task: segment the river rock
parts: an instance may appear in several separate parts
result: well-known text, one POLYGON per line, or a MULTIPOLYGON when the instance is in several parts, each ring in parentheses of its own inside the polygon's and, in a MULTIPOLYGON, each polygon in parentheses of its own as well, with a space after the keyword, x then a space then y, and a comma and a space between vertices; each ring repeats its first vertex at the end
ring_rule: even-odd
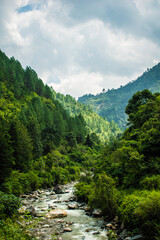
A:
POLYGON ((44 227, 42 228, 50 228, 50 225, 46 224, 42 226, 44 227))
POLYGON ((93 232, 93 235, 97 235, 100 234, 100 231, 97 231, 93 232))
POLYGON ((40 194, 44 193, 44 190, 37 190, 37 193, 40 194))
POLYGON ((50 209, 54 210, 56 207, 57 206, 53 205, 48 204, 48 209, 50 209))
POLYGON ((95 230, 95 228, 89 228, 85 229, 85 232, 90 232, 95 230))
POLYGON ((58 219, 57 222, 60 223, 64 223, 66 221, 62 219, 58 219))
POLYGON ((55 195, 55 192, 53 191, 49 194, 51 195, 55 195))
POLYGON ((63 201, 57 200, 55 200, 54 203, 61 203, 63 201))
POLYGON ((75 196, 71 196, 68 200, 71 202, 76 201, 76 197, 75 196))
POLYGON ((107 230, 112 229, 113 229, 113 224, 109 223, 105 226, 107 230))
POLYGON ((96 217, 101 217, 102 215, 102 211, 99 209, 94 209, 92 213, 93 216, 96 217))
POLYGON ((77 209, 78 208, 78 204, 76 203, 71 203, 73 204, 69 204, 68 207, 70 209, 77 209))
POLYGON ((54 189, 55 193, 58 194, 63 194, 64 193, 63 188, 61 185, 57 185, 54 189))
POLYGON ((130 238, 132 239, 129 240, 144 240, 145 239, 143 235, 141 234, 137 235, 136 235, 130 238))
POLYGON ((55 210, 51 211, 47 214, 44 216, 47 218, 59 218, 66 217, 67 216, 67 212, 63 210, 55 210))
POLYGON ((31 205, 31 206, 27 208, 27 212, 28 212, 33 216, 37 216, 37 213, 34 207, 31 205))
POLYGON ((72 232, 72 229, 67 227, 65 229, 64 227, 64 232, 72 232))
POLYGON ((28 198, 28 195, 22 195, 21 198, 28 198))
POLYGON ((89 206, 85 206, 84 209, 86 212, 91 211, 91 208, 89 206))

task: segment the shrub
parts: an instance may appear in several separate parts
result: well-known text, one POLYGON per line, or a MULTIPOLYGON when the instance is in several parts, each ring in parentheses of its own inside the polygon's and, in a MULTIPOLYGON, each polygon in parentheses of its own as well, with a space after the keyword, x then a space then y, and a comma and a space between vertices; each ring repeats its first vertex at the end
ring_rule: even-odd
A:
POLYGON ((130 194, 130 195, 124 197, 122 202, 119 208, 119 213, 121 221, 123 221, 126 227, 130 230, 137 228, 141 231, 142 231, 146 239, 151 240, 159 240, 160 238, 160 192, 152 191, 153 192, 143 191, 139 191, 134 194, 130 194))
POLYGON ((19 198, 18 198, 15 196, 11 194, 6 194, 2 192, 0 192, 0 217, 1 219, 7 216, 11 216, 17 212, 17 210, 20 206, 20 202, 19 198))
POLYGON ((26 174, 28 179, 29 185, 31 189, 31 190, 35 190, 39 188, 41 184, 40 185, 40 180, 36 173, 32 171, 30 171, 26 174))
POLYGON ((109 217, 113 217, 116 213, 117 209, 117 204, 118 200, 120 197, 120 195, 118 191, 115 187, 115 183, 113 179, 105 174, 106 173, 103 173, 99 175, 95 182, 93 190, 89 196, 89 203, 91 206, 92 207, 100 208, 101 209, 103 214, 109 216, 109 217))
POLYGON ((89 193, 90 195, 92 190, 91 185, 84 183, 86 182, 81 182, 75 185, 76 190, 75 193, 76 197, 77 195, 78 200, 84 202, 82 201, 87 202, 88 202, 89 193))
POLYGON ((28 235, 27 236, 24 230, 23 230, 19 224, 8 218, 4 221, 5 220, 0 220, 0 239, 3 240, 29 240, 34 239, 28 235))
POLYGON ((52 175, 50 172, 40 172, 39 175, 39 183, 41 187, 45 188, 52 187, 54 182, 52 175))
POLYGON ((151 190, 156 189, 160 189, 160 175, 152 175, 154 176, 143 178, 145 179, 141 180, 140 185, 143 189, 151 190))
POLYGON ((124 196, 122 202, 119 207, 118 210, 119 215, 121 220, 127 227, 127 228, 132 230, 133 229, 137 227, 137 220, 134 215, 134 212, 137 206, 141 200, 141 196, 140 198, 139 196, 134 194, 129 194, 131 195, 124 196))
POLYGON ((7 178, 5 183, 2 185, 2 189, 7 193, 13 194, 17 196, 24 193, 25 192, 30 191, 28 190, 32 190, 30 189, 30 185, 29 183, 27 174, 23 173, 21 173, 18 171, 12 171, 11 176, 7 178))
POLYGON ((153 239, 160 239, 160 192, 153 191, 148 193, 148 197, 147 195, 142 201, 140 201, 137 207, 134 212, 134 214, 138 221, 138 223, 140 226, 140 227, 144 233, 145 237, 150 240, 153 239))

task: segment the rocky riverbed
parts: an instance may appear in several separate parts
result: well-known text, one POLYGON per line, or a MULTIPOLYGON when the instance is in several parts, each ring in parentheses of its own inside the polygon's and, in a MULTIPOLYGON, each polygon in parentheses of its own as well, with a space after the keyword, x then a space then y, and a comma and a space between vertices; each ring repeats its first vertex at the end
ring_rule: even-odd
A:
POLYGON ((37 190, 31 194, 22 196, 22 202, 23 206, 18 210, 22 215, 21 220, 19 224, 26 229, 27 234, 28 234, 36 239, 53 240, 72 240, 76 239, 81 240, 93 240, 116 239, 123 239, 127 240, 132 239, 128 235, 127 230, 120 228, 124 228, 119 224, 117 216, 113 221, 109 222, 105 221, 101 215, 101 211, 97 210, 91 211, 85 203, 78 203, 74 196, 74 183, 70 183, 63 186, 58 186, 52 189, 48 190, 37 190), (116 235, 117 232, 120 232, 120 234, 116 235))

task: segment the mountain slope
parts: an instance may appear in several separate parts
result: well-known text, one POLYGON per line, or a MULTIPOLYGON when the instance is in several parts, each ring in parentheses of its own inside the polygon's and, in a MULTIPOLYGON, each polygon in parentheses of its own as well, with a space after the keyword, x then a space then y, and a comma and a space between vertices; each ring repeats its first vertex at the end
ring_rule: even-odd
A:
POLYGON ((106 118, 110 123, 112 120, 117 123, 120 127, 125 128, 127 118, 125 114, 125 106, 127 105, 128 101, 132 96, 134 94, 138 91, 141 91, 145 89, 149 89, 152 92, 160 92, 160 63, 143 73, 143 75, 137 78, 138 79, 129 83, 124 86, 117 89, 108 90, 107 92, 98 94, 96 96, 91 94, 82 96, 77 100, 81 103, 88 105, 90 105, 97 114, 106 118))
POLYGON ((116 125, 113 121, 110 123, 103 118, 98 115, 94 112, 90 106, 87 106, 77 101, 72 97, 69 95, 67 95, 65 96, 59 93, 54 92, 54 96, 63 106, 66 109, 70 116, 74 117, 79 115, 80 114, 82 115, 86 123, 88 132, 91 133, 93 132, 97 134, 101 141, 109 142, 111 140, 121 132, 117 124, 116 125))
MULTIPOLYGON (((58 183, 68 181, 78 173, 80 165, 76 157, 71 157, 71 152, 80 148, 86 149, 85 141, 87 134, 86 124, 82 116, 71 117, 59 102, 55 99, 51 88, 43 84, 42 80, 38 78, 36 72, 29 67, 24 70, 19 62, 12 57, 9 59, 4 53, 0 51, 0 147, 0 190, 6 191, 17 195, 27 191, 33 190, 39 187, 48 187, 58 183), (26 186, 26 181, 28 182, 26 186)), ((83 158, 81 152, 81 160, 83 158)))

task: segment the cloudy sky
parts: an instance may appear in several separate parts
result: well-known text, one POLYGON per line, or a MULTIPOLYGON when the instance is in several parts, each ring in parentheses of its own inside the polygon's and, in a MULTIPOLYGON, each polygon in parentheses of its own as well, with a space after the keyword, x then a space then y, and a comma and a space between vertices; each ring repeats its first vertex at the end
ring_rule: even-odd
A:
POLYGON ((0 0, 0 49, 10 57, 13 56, 20 61, 23 67, 30 66, 35 70, 43 81, 53 87, 57 91, 65 94, 69 94, 76 98, 90 92, 94 94, 101 92, 103 88, 107 89, 116 88, 140 76, 146 69, 151 67, 160 62, 160 0, 0 0))

